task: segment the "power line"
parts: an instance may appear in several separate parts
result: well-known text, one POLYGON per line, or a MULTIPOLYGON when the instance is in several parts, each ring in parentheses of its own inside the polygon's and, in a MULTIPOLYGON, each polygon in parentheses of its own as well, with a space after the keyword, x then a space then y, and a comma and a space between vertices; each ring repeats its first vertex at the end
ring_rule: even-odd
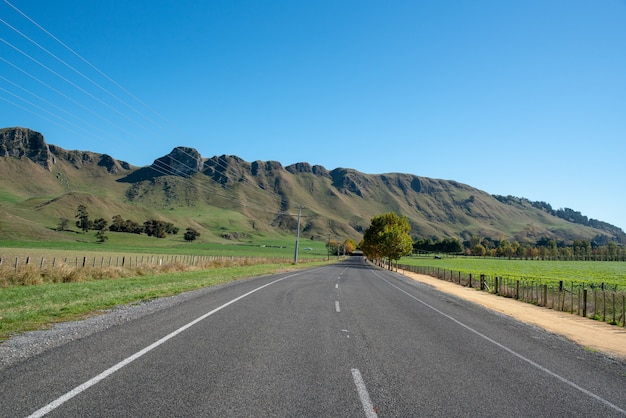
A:
MULTIPOLYGON (((170 125, 168 121, 142 101, 55 36, 9 2, 4 0, 5 3, 54 40, 107 80, 165 122, 170 125)), ((84 94, 92 98, 144 130, 147 128, 109 104, 97 98, 86 90, 25 52, 0 37, 2 42, 72 86, 84 94)), ((81 72, 67 63, 59 57, 5 21, 0 19, 3 23, 38 48, 54 58, 101 90, 121 103, 135 111, 135 113, 145 118, 153 124, 152 119, 148 118, 139 111, 81 72)), ((9 61, 0 56, 1 60, 44 86, 126 134, 132 136, 130 132, 64 93, 53 87, 9 61)), ((162 165, 158 159, 150 167, 156 172, 163 175, 180 175, 185 174, 162 165)), ((222 175, 227 176, 226 171, 230 167, 218 156, 213 162, 218 171, 223 171, 222 175)), ((23 91, 51 105, 51 102, 33 93, 18 84, 3 77, 4 80, 23 91)), ((170 154, 170 159, 180 165, 194 172, 194 168, 178 160, 170 154)), ((9 94, 19 98, 26 103, 41 110, 45 110, 41 107, 14 94, 4 90, 9 94)), ((244 176, 239 183, 257 189, 262 189, 250 183, 244 176)), ((230 196, 216 194, 222 198, 241 204, 236 198, 230 196)), ((281 196, 277 204, 281 207, 291 204, 281 196)), ((226 185, 217 181, 212 176, 206 176, 221 187, 228 190, 226 185)), ((65 119, 48 111, 46 112, 67 123, 72 123, 65 119)), ((2 99, 22 109, 26 109, 7 99, 2 99)), ((75 118, 82 121, 78 116, 72 114, 68 111, 63 111, 75 118)), ((180 153, 193 157, 183 149, 179 148, 180 153)), ((206 191, 215 194, 215 190, 211 190, 206 186, 206 191)), ((264 212, 273 213, 262 208, 256 208, 264 212)), ((38 116, 36 112, 28 111, 38 116)), ((53 121, 58 126, 63 126, 53 121)), ((230 189, 231 193, 235 191, 230 189)))

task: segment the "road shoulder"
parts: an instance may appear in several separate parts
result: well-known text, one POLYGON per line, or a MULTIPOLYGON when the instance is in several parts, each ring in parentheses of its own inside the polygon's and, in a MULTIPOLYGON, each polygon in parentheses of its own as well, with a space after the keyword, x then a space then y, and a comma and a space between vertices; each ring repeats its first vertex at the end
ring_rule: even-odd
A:
POLYGON ((580 345, 589 350, 601 352, 611 357, 626 362, 626 328, 612 325, 582 317, 541 307, 469 288, 428 276, 404 271, 404 275, 416 281, 427 284, 441 291, 480 305, 489 309, 514 318, 520 321, 540 327, 547 331, 564 337, 580 345))

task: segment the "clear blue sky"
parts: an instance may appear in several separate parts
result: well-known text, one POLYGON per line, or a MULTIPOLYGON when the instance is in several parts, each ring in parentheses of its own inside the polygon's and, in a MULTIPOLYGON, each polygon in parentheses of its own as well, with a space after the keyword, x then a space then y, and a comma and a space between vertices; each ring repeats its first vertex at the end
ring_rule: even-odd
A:
POLYGON ((626 229, 626 0, 421 1, 319 0, 313 1, 163 0, 0 0, 0 126, 24 126, 42 132, 47 142, 64 148, 102 152, 140 167, 180 146, 194 147, 206 158, 223 154, 236 155, 248 161, 274 159, 285 165, 303 161, 329 168, 348 167, 367 173, 401 172, 459 181, 493 194, 512 195, 550 203, 555 209, 567 207, 626 229))

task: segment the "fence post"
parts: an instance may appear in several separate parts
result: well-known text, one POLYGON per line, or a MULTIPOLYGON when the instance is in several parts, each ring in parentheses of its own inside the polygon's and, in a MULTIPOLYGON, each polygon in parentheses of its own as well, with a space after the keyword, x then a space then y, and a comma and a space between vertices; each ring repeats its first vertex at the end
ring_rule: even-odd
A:
POLYGON ((496 277, 495 275, 494 280, 494 294, 498 295, 500 293, 499 291, 500 281, 497 275, 496 277))
POLYGON ((601 286, 602 291, 603 307, 603 322, 606 322, 606 296, 605 287, 605 283, 602 283, 601 286))
POLYGON ((548 306, 547 299, 547 295, 548 285, 546 284, 547 285, 542 285, 542 306, 546 307, 548 306))
POLYGON ((469 285, 468 283, 469 288, 472 288, 472 275, 470 272, 469 277, 469 285))
POLYGON ((587 289, 583 288, 583 304, 582 315, 583 317, 587 317, 587 289))
POLYGON ((616 324, 616 318, 615 301, 615 294, 614 292, 610 295, 612 295, 612 324, 616 324))

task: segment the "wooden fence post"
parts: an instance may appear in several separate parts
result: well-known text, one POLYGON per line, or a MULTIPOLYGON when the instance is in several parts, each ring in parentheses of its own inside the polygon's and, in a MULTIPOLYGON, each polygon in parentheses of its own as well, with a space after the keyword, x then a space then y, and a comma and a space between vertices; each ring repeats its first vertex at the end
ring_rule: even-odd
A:
POLYGON ((614 292, 610 295, 612 295, 612 324, 616 324, 616 318, 615 301, 615 294, 614 292))
POLYGON ((583 303, 582 301, 583 306, 582 311, 582 315, 583 317, 587 317, 587 289, 583 288, 583 303))

